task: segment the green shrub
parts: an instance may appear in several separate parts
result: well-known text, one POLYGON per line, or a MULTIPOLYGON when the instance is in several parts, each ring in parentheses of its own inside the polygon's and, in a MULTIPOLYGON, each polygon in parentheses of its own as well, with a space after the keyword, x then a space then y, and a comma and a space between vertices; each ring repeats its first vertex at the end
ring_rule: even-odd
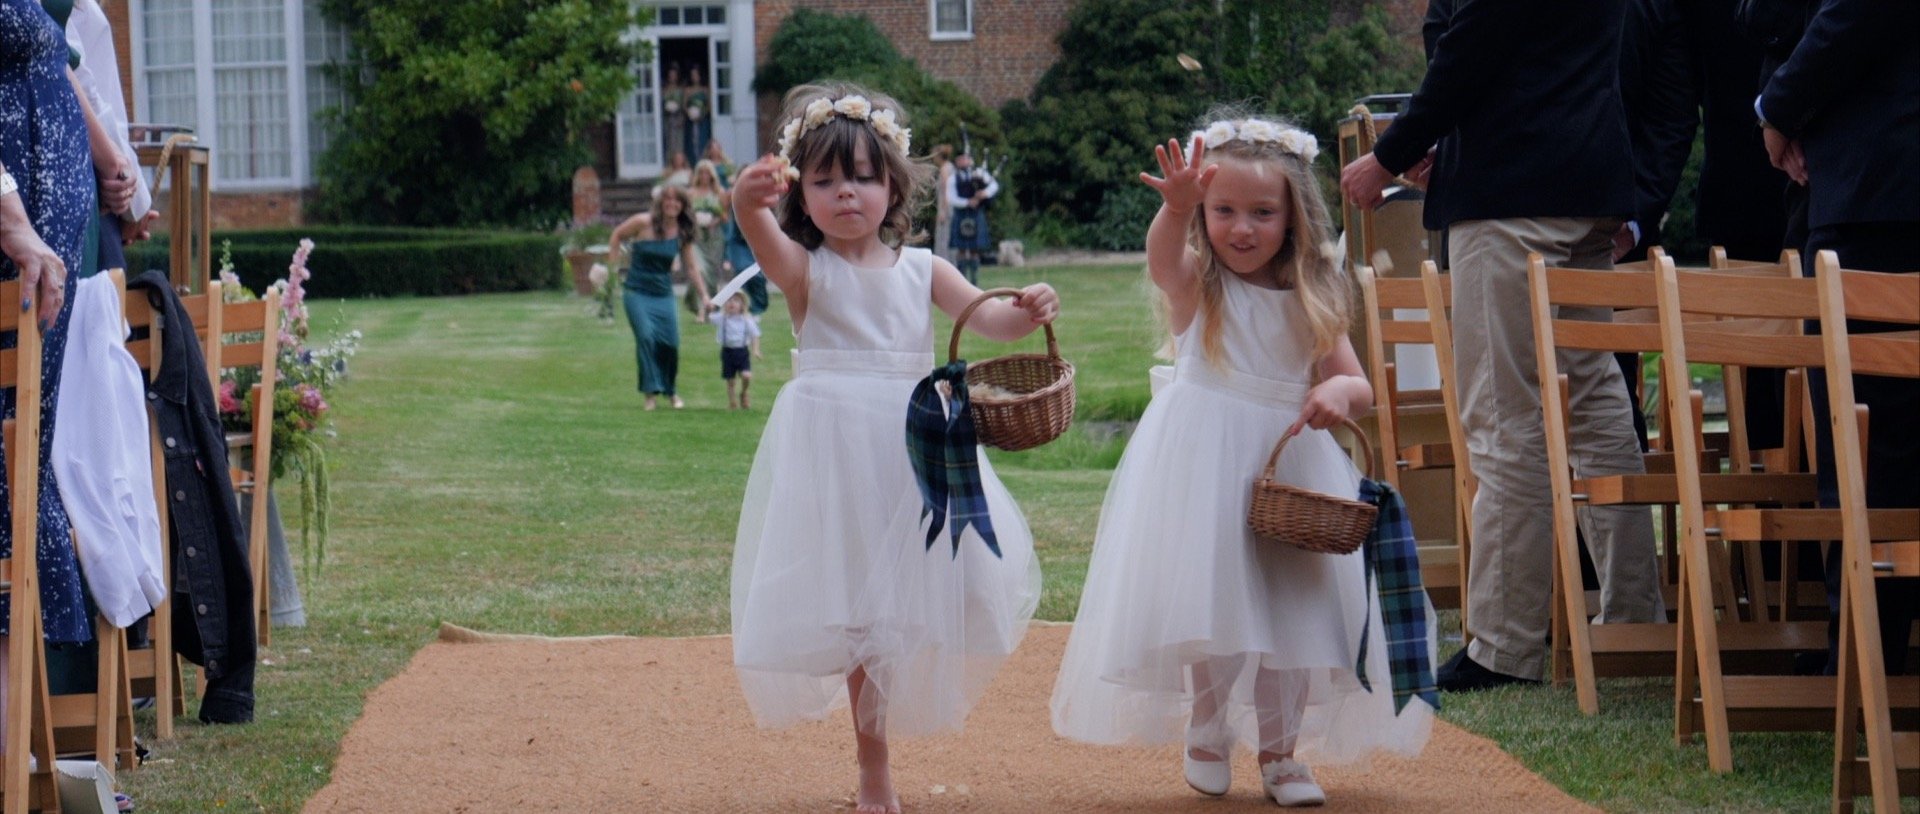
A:
POLYGON ((322 13, 341 24, 351 38, 352 64, 329 66, 350 101, 327 116, 333 138, 318 167, 318 195, 309 213, 320 221, 417 225, 457 224, 543 229, 567 220, 571 174, 591 157, 585 134, 612 116, 634 82, 632 67, 648 57, 647 42, 628 36, 651 23, 651 7, 594 0, 537 0, 518 2, 444 2, 440 0, 323 0, 322 13))
MULTIPOLYGON (((936 79, 911 60, 902 57, 887 38, 865 16, 842 16, 800 8, 783 20, 769 45, 767 61, 759 67, 754 86, 756 91, 781 97, 795 85, 833 80, 852 82, 893 97, 907 110, 915 154, 928 155, 935 144, 952 144, 957 152, 962 144, 961 133, 964 126, 977 156, 990 165, 996 157, 1006 155, 1007 144, 998 115, 953 82, 936 79)), ((1011 202, 1014 198, 1007 179, 1002 177, 999 199, 1011 202)))
MULTIPOLYGON (((436 296, 555 288, 561 284, 560 236, 496 231, 363 227, 310 227, 294 229, 243 230, 213 234, 215 247, 230 239, 234 268, 244 284, 256 291, 286 276, 288 263, 301 238, 312 238, 316 245, 307 262, 314 275, 305 285, 310 296, 322 298, 382 297, 407 295, 436 296)), ((167 239, 163 236, 128 254, 130 275, 153 268, 166 269, 169 264, 167 239)))
POLYGON ((1162 200, 1158 192, 1138 182, 1108 192, 1103 199, 1094 222, 1086 231, 1084 236, 1089 245, 1111 251, 1138 251, 1144 249, 1145 234, 1160 206, 1162 200))
POLYGON ((1058 41, 1062 56, 1039 81, 1030 99, 1010 102, 1000 110, 1015 159, 1009 174, 1021 179, 1020 204, 1029 211, 1060 211, 1073 220, 1091 225, 1084 234, 1093 246, 1120 240, 1108 227, 1128 222, 1137 202, 1104 203, 1110 194, 1136 196, 1138 171, 1158 171, 1151 148, 1190 134, 1210 105, 1238 101, 1253 110, 1291 118, 1322 141, 1321 170, 1330 177, 1335 168, 1334 127, 1356 98, 1372 93, 1413 90, 1423 65, 1416 48, 1390 35, 1384 13, 1369 7, 1347 24, 1339 24, 1326 0, 1274 3, 1269 0, 1220 0, 1214 3, 1166 3, 1159 0, 1105 0, 1077 5, 1058 41), (1183 53, 1200 61, 1198 72, 1183 70, 1176 58, 1183 53))
POLYGON ((801 7, 782 21, 769 45, 767 61, 758 67, 752 88, 759 93, 782 95, 790 88, 826 77, 886 68, 902 61, 901 56, 870 19, 864 16, 842 16, 801 7))

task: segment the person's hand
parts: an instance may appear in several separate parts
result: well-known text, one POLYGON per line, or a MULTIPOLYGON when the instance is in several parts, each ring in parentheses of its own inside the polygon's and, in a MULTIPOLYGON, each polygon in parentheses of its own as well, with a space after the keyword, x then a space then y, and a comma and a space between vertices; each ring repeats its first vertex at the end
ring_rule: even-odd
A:
POLYGON ((1050 324, 1058 314, 1059 306, 1059 298, 1054 289, 1046 283, 1038 283, 1025 288, 1014 302, 1016 306, 1026 311, 1029 319, 1038 324, 1050 324))
POLYGON ((1624 221, 1612 236, 1612 260, 1617 262, 1634 248, 1636 241, 1630 225, 1624 221))
POLYGON ((1218 170, 1218 165, 1201 168, 1206 149, 1204 138, 1195 138, 1192 156, 1185 156, 1178 141, 1172 139, 1165 145, 1155 145, 1155 156, 1162 173, 1160 178, 1144 172, 1140 174, 1141 180, 1159 192, 1167 209, 1177 214, 1187 214, 1199 205, 1218 170))
POLYGON ((136 186, 133 169, 122 155, 115 151, 108 154, 96 167, 99 184, 99 205, 108 212, 118 215, 129 213, 136 186))
POLYGON ((22 293, 22 307, 23 313, 37 296, 40 302, 39 321, 43 331, 50 330, 64 302, 64 290, 67 271, 63 261, 40 237, 27 221, 0 223, 0 251, 18 267, 22 293))
POLYGON ((152 224, 159 219, 160 213, 156 210, 150 210, 137 220, 128 222, 122 229, 122 246, 130 246, 135 243, 151 239, 152 235, 151 228, 152 224))
POLYGON ((788 190, 787 163, 773 155, 767 154, 743 170, 732 191, 734 206, 739 210, 765 209, 774 207, 788 190))
POLYGON ((1373 153, 1369 153, 1356 159, 1344 168, 1341 175, 1341 189, 1346 201, 1367 210, 1371 210, 1382 204, 1384 188, 1392 181, 1392 174, 1381 165, 1373 153))
POLYGON ((1774 127, 1763 127, 1763 140, 1772 166, 1784 172, 1791 180, 1800 185, 1805 186, 1808 180, 1802 148, 1799 140, 1791 139, 1774 127))
POLYGON ((757 348, 752 351, 752 355, 754 359, 763 359, 764 357, 761 351, 757 348))
POLYGON ((1436 150, 1430 149, 1426 155, 1411 168, 1402 174, 1402 178, 1408 183, 1415 187, 1423 190, 1427 188, 1435 162, 1436 150))
POLYGON ((1348 418, 1348 399, 1337 391, 1338 377, 1317 384, 1308 392, 1299 417, 1287 432, 1288 438, 1297 433, 1304 427, 1323 430, 1339 425, 1348 418))

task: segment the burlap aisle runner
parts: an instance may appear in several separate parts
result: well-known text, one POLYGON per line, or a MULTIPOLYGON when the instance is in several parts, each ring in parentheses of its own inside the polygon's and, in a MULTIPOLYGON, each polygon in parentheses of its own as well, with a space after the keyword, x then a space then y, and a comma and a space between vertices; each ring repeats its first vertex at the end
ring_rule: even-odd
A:
MULTIPOLYGON (((307 805, 307 812, 575 812, 850 811, 855 772, 846 713, 831 721, 773 732, 754 729, 730 667, 731 641, 725 636, 674 639, 494 637, 455 630, 451 634, 472 643, 436 642, 423 649, 403 672, 377 689, 347 735, 331 782, 307 805)), ((898 743, 893 751, 897 787, 908 812, 1247 812, 1276 810, 1262 796, 1251 757, 1237 756, 1233 791, 1223 800, 1203 799, 1181 780, 1178 749, 1107 749, 1064 741, 1050 731, 1047 704, 1068 631, 1066 626, 1035 625, 960 736, 898 743)), ((1328 812, 1412 812, 1416 814, 1595 811, 1532 774, 1490 741, 1439 722, 1421 759, 1378 759, 1368 773, 1330 768, 1318 772, 1329 796, 1328 812)))

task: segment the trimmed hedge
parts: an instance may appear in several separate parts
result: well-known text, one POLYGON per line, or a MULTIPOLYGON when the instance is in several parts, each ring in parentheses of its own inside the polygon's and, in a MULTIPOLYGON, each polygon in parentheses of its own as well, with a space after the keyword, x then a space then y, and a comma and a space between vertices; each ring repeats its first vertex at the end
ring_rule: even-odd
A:
MULTIPOLYGON (((223 231, 212 234, 216 265, 223 240, 231 240, 231 258, 236 273, 247 286, 257 291, 286 276, 288 265, 301 237, 316 242, 307 264, 312 276, 306 284, 309 297, 350 298, 414 295, 439 296, 557 288, 562 284, 561 236, 515 232, 355 226, 316 226, 301 228, 223 231)), ((168 241, 162 236, 129 252, 129 274, 169 266, 168 241)))

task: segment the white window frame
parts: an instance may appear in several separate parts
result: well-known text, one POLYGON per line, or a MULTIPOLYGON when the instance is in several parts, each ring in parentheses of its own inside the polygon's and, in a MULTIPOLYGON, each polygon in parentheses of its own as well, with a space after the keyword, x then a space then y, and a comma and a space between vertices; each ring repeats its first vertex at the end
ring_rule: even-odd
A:
POLYGON ((929 20, 929 38, 933 41, 965 41, 974 39, 975 21, 975 5, 973 0, 944 0, 947 2, 961 2, 965 5, 967 26, 965 32, 951 31, 941 31, 939 27, 939 7, 943 0, 928 0, 929 20))
MULTIPOLYGON (((287 176, 221 180, 216 169, 208 179, 213 192, 264 192, 297 191, 313 187, 318 176, 307 140, 312 111, 307 92, 307 73, 305 5, 311 0, 282 0, 283 35, 288 40, 283 59, 264 64, 285 68, 289 160, 287 176)), ((216 163, 220 154, 218 104, 216 96, 214 74, 217 67, 213 61, 212 0, 192 0, 195 40, 193 70, 197 97, 195 108, 195 133, 197 140, 214 151, 216 163)), ((129 60, 133 68, 134 121, 152 124, 142 0, 129 0, 129 60)))

